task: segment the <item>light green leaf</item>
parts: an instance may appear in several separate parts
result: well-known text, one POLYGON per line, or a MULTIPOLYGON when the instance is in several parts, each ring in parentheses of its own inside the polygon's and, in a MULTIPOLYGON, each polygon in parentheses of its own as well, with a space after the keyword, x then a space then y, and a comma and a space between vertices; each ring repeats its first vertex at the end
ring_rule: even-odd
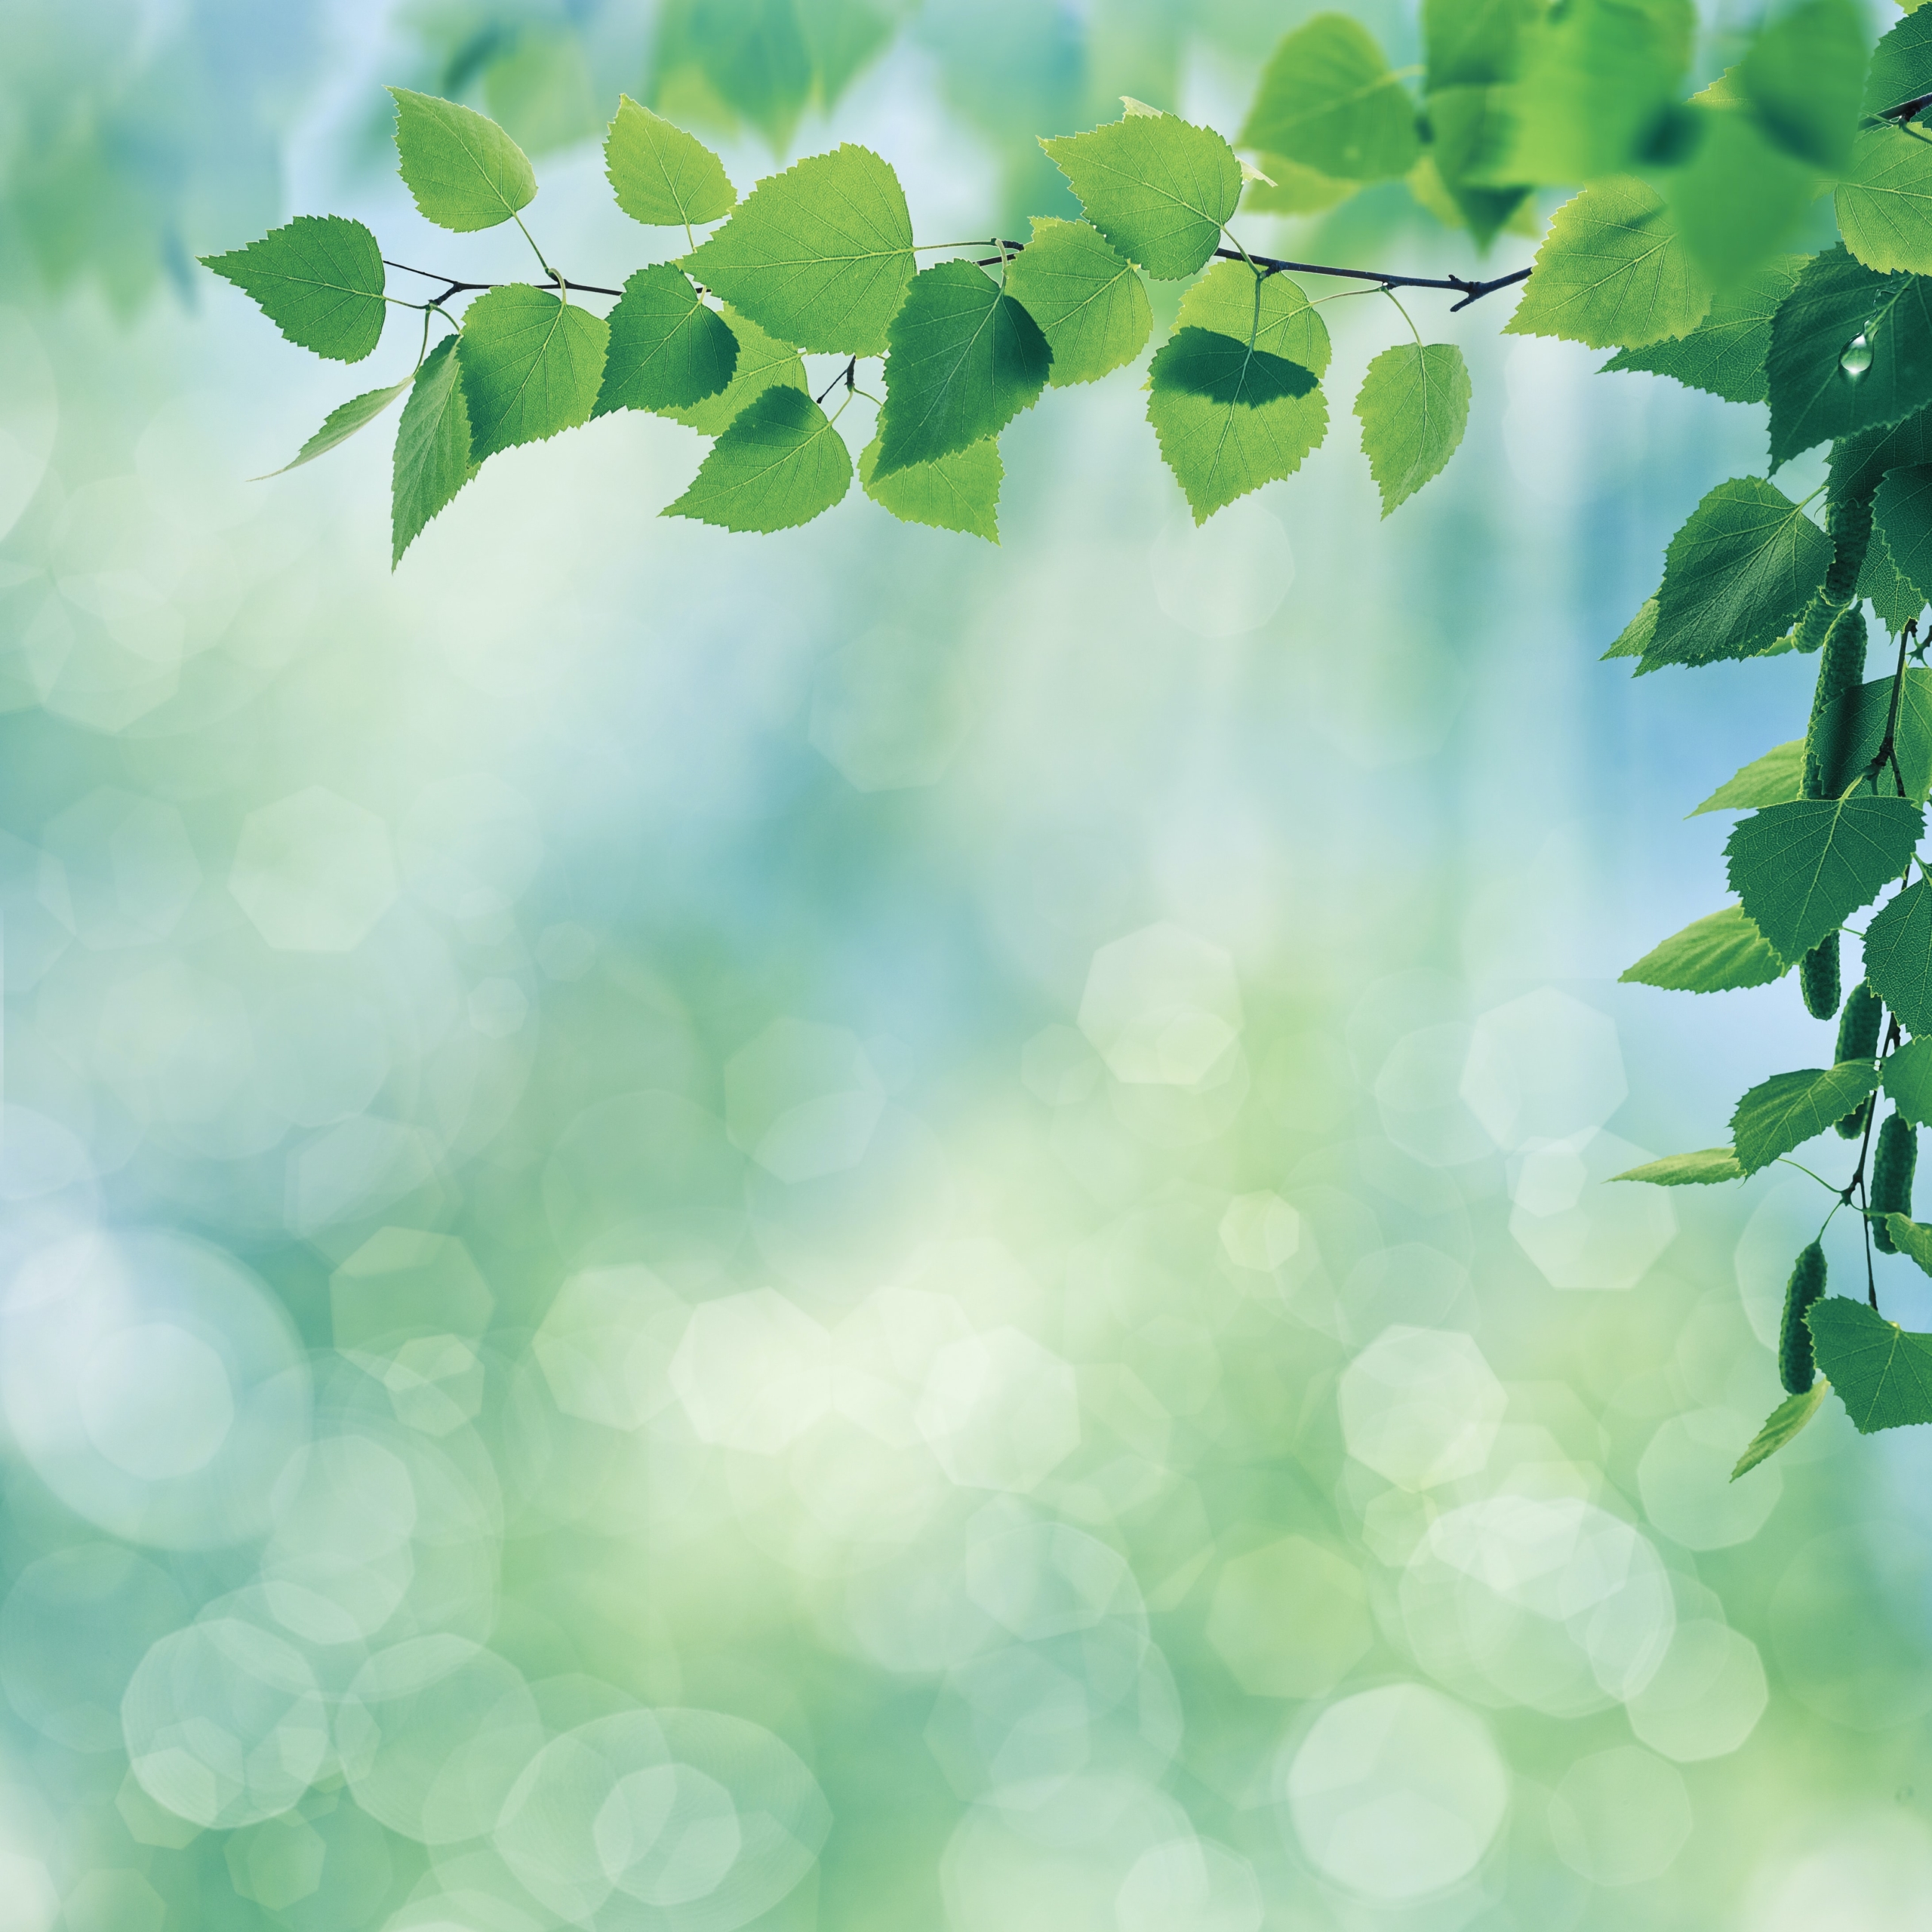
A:
POLYGON ((1835 1295, 1817 1302, 1808 1315, 1818 1366, 1829 1380, 1861 1434, 1888 1428, 1932 1420, 1932 1337, 1912 1334, 1884 1319, 1863 1301, 1835 1295))
POLYGON ((1694 810, 1690 817, 1718 810, 1752 810, 1792 801, 1800 797, 1806 742, 1801 738, 1777 746, 1746 765, 1694 810))
POLYGON ((1484 86, 1512 79, 1518 69, 1522 33, 1540 11, 1537 0, 1424 0, 1422 10, 1428 89, 1432 93, 1449 88, 1484 86))
POLYGON ((798 352, 789 343, 777 341, 726 306, 720 317, 731 329, 738 343, 734 377, 724 391, 691 405, 667 407, 662 414, 709 437, 720 435, 749 402, 774 386, 788 386, 809 394, 809 385, 798 352))
POLYGON ((1746 1449, 1732 1472, 1730 1480, 1734 1481, 1785 1446, 1798 1434, 1816 1414, 1831 1385, 1828 1380, 1820 1377, 1807 1391, 1789 1396, 1774 1410, 1746 1449))
POLYGON ((1871 902, 1903 870, 1922 830, 1922 810, 1906 800, 1866 795, 1836 799, 1801 800, 1761 810, 1734 827, 1726 846, 1729 881, 1748 912, 1781 957, 1795 961, 1857 909, 1871 902))
POLYGON ((879 441, 875 436, 859 459, 859 473, 866 494, 902 521, 975 535, 998 543, 997 504, 1004 472, 996 442, 989 439, 929 463, 907 466, 881 478, 875 474, 879 441))
POLYGON ((1666 1156, 1610 1177, 1614 1181, 1630 1181, 1666 1186, 1712 1184, 1744 1177, 1744 1171, 1739 1164, 1732 1148, 1727 1146, 1666 1156))
POLYGON ((930 463, 990 438, 1035 401, 1045 386, 1053 352, 1032 315, 984 271, 968 261, 940 263, 916 275, 890 329, 886 396, 880 415, 877 474, 883 477, 913 465, 930 463))
POLYGON ((1827 1069, 1809 1069, 1778 1075, 1752 1088, 1739 1103, 1731 1121, 1737 1161, 1746 1174, 1755 1172, 1830 1128, 1878 1086, 1878 1074, 1869 1062, 1845 1062, 1827 1069))
POLYGON ((1859 261, 1872 269, 1932 272, 1932 144, 1921 134, 1887 125, 1859 132, 1850 168, 1836 189, 1834 207, 1845 247, 1859 261))
POLYGON ((411 386, 411 377, 395 385, 365 393, 343 404, 331 412, 318 429, 303 444, 296 457, 271 475, 281 475, 309 462, 335 448, 377 417, 395 398, 411 386))
POLYGON ((1770 984, 1789 969, 1740 906, 1732 906, 1704 917, 1662 943, 1620 976, 1620 981, 1703 994, 1770 984))
POLYGON ((398 109, 395 136, 401 175, 423 216, 441 227, 460 232, 484 229, 510 220, 534 199, 537 189, 533 169, 522 150, 496 122, 466 106, 408 89, 391 88, 398 109))
POLYGON ((1260 172, 1268 178, 1258 181, 1249 173, 1241 206, 1242 212, 1260 214, 1309 214, 1324 211, 1350 198, 1364 184, 1331 177, 1287 157, 1264 154, 1260 158, 1260 172))
POLYGON ((1655 595, 1647 598, 1613 644, 1601 654, 1604 660, 1629 657, 1642 657, 1655 634, 1659 601, 1655 595))
POLYGON ((605 320, 534 286, 511 284, 481 295, 466 312, 457 350, 472 434, 472 458, 475 463, 517 445, 544 439, 588 420, 598 395, 609 334, 605 320))
MULTIPOLYGON (((1147 410, 1164 458, 1182 486, 1197 522, 1246 493, 1292 472, 1326 432, 1327 411, 1320 390, 1250 408, 1171 389, 1153 389, 1147 410)), ((1327 368, 1331 351, 1326 327, 1298 285, 1284 274, 1258 279, 1244 263, 1221 263, 1186 291, 1179 309, 1178 325, 1254 341, 1258 349, 1321 375, 1327 368)))
POLYGON ((1767 262, 1740 288, 1715 300, 1706 320, 1687 335, 1635 349, 1621 349, 1602 366, 1606 371, 1647 371, 1663 375, 1738 403, 1764 402, 1768 393, 1764 369, 1774 312, 1795 286, 1806 257, 1789 254, 1767 262))
POLYGON ((1915 1126, 1932 1126, 1932 1038, 1919 1038, 1907 1042, 1897 1048, 1880 1063, 1884 1090, 1900 1113, 1915 1126))
POLYGON ((1921 878, 1890 900, 1872 920, 1865 935, 1864 952, 1866 980, 1903 1026, 1915 1037, 1932 1032, 1932 889, 1921 878))
POLYGON ((1377 42, 1359 22, 1342 13, 1323 13, 1287 34, 1272 54, 1240 137, 1243 146, 1290 157, 1333 177, 1365 181, 1401 177, 1420 155, 1414 104, 1392 72, 1377 42))
POLYGON ((1196 328, 1179 328, 1154 358, 1149 368, 1149 385, 1155 391, 1179 393, 1252 408, 1280 398, 1306 396, 1318 386, 1315 375, 1300 365, 1256 347, 1247 339, 1196 328))
POLYGON ((783 386, 768 389, 747 406, 718 438, 685 493, 663 512, 739 531, 769 532, 804 524, 841 501, 849 487, 853 468, 848 451, 823 410, 802 392, 783 386))
POLYGON ((1894 1211, 1885 1216, 1886 1227, 1897 1251, 1907 1255, 1924 1272, 1932 1275, 1932 1229, 1916 1223, 1905 1214, 1894 1211))
POLYGON ((1090 223, 1035 216, 1029 245, 1006 268, 1005 290, 1037 322, 1053 352, 1049 382, 1054 387, 1090 382, 1134 359, 1145 345, 1152 328, 1152 312, 1146 289, 1134 269, 1090 223))
POLYGON ((1895 638, 1902 633, 1906 623, 1921 614, 1928 601, 1926 594, 1897 568, 1884 531, 1875 524, 1857 585, 1857 595, 1869 599, 1875 614, 1895 638))
POLYGON ((648 226, 701 226, 724 217, 737 202, 737 194, 718 156, 696 137, 626 96, 622 96, 605 142, 606 173, 620 207, 633 219, 648 226))
POLYGON ((701 301, 688 277, 674 264, 662 263, 636 271, 626 280, 623 296, 610 314, 608 346, 593 415, 600 417, 623 408, 657 411, 689 406, 723 392, 734 377, 739 344, 728 324, 701 301))
POLYGON ((1876 114, 1932 91, 1932 15, 1911 12, 1881 38, 1872 57, 1863 100, 1866 112, 1876 114))
POLYGON ((1820 169, 1837 171, 1848 157, 1865 82, 1867 45, 1864 15, 1854 0, 1801 0, 1767 20, 1734 70, 1735 86, 1764 130, 1788 153, 1820 169))
POLYGON ((1389 348, 1371 361, 1354 409, 1362 425, 1362 445, 1380 493, 1384 517, 1443 469, 1463 438, 1472 392, 1468 371, 1460 349, 1451 345, 1410 343, 1389 348))
POLYGON ((1687 334, 1703 320, 1712 303, 1709 285, 1692 264, 1663 200, 1644 183, 1616 177, 1597 183, 1558 209, 1534 263, 1534 271, 1504 332, 1558 337, 1598 346, 1638 346, 1687 334))
POLYGON ((866 149, 845 143, 829 154, 809 158, 758 185, 729 220, 682 263, 697 281, 713 290, 774 337, 812 351, 869 355, 884 352, 888 330, 915 271, 909 214, 897 176, 886 162, 866 149))
POLYGON ((1716 292, 1724 295, 1750 287, 1764 266, 1797 237, 1817 197, 1818 183, 1814 169, 1772 143, 1750 116, 1734 109, 1690 106, 1681 111, 1683 137, 1694 144, 1687 159, 1669 176, 1666 191, 1670 213, 1689 260, 1716 292))
POLYGON ((1234 152, 1219 134, 1164 114, 1158 117, 1134 116, 1077 135, 1042 138, 1041 146, 1069 181, 1089 221, 1124 255, 1158 279, 1192 275, 1211 258, 1241 195, 1243 177, 1234 152))
POLYGON ((1512 127, 1509 106, 1511 90, 1500 85, 1446 87, 1429 94, 1423 106, 1432 137, 1429 154, 1445 192, 1480 248, 1485 248, 1525 200, 1531 190, 1523 186, 1497 187, 1491 183, 1493 168, 1512 127))
POLYGON ((242 249, 203 259, 204 265, 235 284, 255 300, 288 340, 328 359, 352 363, 365 358, 377 346, 385 317, 385 272, 377 240, 365 225, 346 217, 300 216, 242 249))
MULTIPOLYGON (((1891 706, 1894 679, 1889 675, 1863 684, 1833 703, 1819 724, 1817 739, 1823 766, 1823 795, 1835 798, 1865 773, 1880 749, 1891 706)), ((1932 790, 1932 671, 1908 667, 1902 690, 1894 738, 1899 774, 1880 773, 1877 789, 1897 795, 1898 774, 1903 775, 1905 797, 1922 804, 1932 790)))
POLYGON ((1757 654, 1778 641, 1823 582, 1832 555, 1830 539, 1784 493, 1763 479, 1745 477, 1720 484, 1707 494, 1669 546, 1654 633, 1640 665, 1641 672, 1668 664, 1698 665, 1757 654))
POLYGON ((393 460, 392 522, 393 568, 415 538, 474 474, 469 416, 459 374, 455 337, 438 342, 419 368, 401 414, 393 460))
POLYGON ((1906 274, 1883 275, 1857 262, 1841 246, 1810 258, 1774 319, 1767 364, 1771 456, 1777 464, 1823 441, 1900 421, 1919 410, 1932 388, 1932 282, 1906 274), (1842 366, 1846 350, 1863 334, 1872 360, 1860 374, 1842 366))

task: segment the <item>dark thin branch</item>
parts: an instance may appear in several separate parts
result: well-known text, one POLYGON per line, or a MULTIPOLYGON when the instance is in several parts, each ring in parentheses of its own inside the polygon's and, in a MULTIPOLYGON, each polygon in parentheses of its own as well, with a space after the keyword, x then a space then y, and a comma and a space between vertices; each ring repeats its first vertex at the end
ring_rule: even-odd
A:
POLYGON ((451 278, 442 274, 423 270, 383 258, 385 266, 428 279, 443 281, 447 285, 435 300, 441 301, 455 294, 474 291, 485 292, 505 286, 534 286, 543 288, 567 288, 571 292, 621 297, 624 291, 566 280, 560 281, 554 274, 548 281, 535 284, 498 284, 469 281, 451 278))
POLYGON ((822 405, 826 398, 843 382, 849 392, 855 386, 857 355, 849 359, 844 369, 839 372, 819 395, 814 398, 817 404, 822 405))

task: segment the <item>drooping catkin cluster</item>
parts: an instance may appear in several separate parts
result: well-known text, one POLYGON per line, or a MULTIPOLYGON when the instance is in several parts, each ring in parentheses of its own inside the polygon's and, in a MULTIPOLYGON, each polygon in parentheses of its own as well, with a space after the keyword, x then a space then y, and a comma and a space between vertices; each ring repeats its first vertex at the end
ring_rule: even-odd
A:
MULTIPOLYGON (((1846 999, 1841 1017, 1834 1057, 1835 1063, 1871 1060, 1876 1054, 1884 1004, 1867 981, 1861 981, 1846 999)), ((1835 1124, 1838 1134, 1847 1140, 1855 1139, 1863 1131, 1874 1102, 1869 1095, 1856 1108, 1835 1124)))
POLYGON ((1826 1262, 1821 1242, 1814 1239, 1798 1256, 1788 1284, 1780 1333, 1779 1362, 1783 1386, 1789 1394, 1801 1394, 1810 1389, 1816 1377, 1813 1339, 1805 1318, 1810 1307, 1823 1295, 1826 1283, 1826 1262))
POLYGON ((1917 1143, 1915 1130, 1896 1111, 1884 1121, 1879 1131, 1869 1195, 1873 1241, 1883 1253, 1898 1252, 1884 1217, 1893 1212, 1910 1217, 1917 1143))

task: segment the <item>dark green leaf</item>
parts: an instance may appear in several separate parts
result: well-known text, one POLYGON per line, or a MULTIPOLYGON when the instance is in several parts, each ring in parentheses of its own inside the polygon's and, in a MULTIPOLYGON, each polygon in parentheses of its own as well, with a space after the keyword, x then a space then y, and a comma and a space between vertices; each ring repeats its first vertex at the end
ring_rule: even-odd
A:
POLYGON ((418 371, 402 412, 394 455, 392 491, 392 568, 417 535, 474 474, 468 413, 459 374, 455 337, 448 337, 432 349, 418 371))
POLYGON ((1042 139, 1041 146, 1066 177, 1090 221, 1120 253, 1158 278, 1175 278, 1193 274, 1211 259, 1240 198, 1243 177, 1235 152, 1218 133, 1164 115, 1135 115, 1080 134, 1042 139))
POLYGON ((1632 178, 1599 181, 1558 210, 1535 260, 1534 270, 1505 332, 1562 337, 1598 346, 1638 346, 1687 334, 1703 319, 1712 303, 1709 285, 1691 263, 1663 201, 1649 187, 1632 178))
POLYGON ((1884 531, 1875 525, 1857 585, 1857 595, 1870 599, 1874 614, 1894 638, 1900 635, 1907 623, 1921 615, 1928 601, 1926 594, 1897 568, 1884 531))
POLYGON ((1822 1378, 1814 1382, 1808 1390, 1788 1397, 1772 1413, 1744 1451, 1731 1474, 1733 1481, 1787 1444, 1801 1432, 1816 1413, 1831 1384, 1822 1378))
POLYGON ((1893 469, 1884 477, 1874 500, 1874 522, 1893 568, 1919 592, 1921 606, 1927 599, 1926 586, 1932 583, 1932 465, 1918 464, 1893 469))
POLYGON ((1810 259, 1775 318, 1767 366, 1773 460, 1779 463, 1822 441, 1900 421, 1919 410, 1932 388, 1932 283, 1914 275, 1881 274, 1864 266, 1839 246, 1810 259), (1861 334, 1871 356, 1870 365, 1856 374, 1844 367, 1844 355, 1861 334))
POLYGON ((1932 1125, 1932 1038, 1914 1039, 1897 1048, 1881 1063, 1884 1090, 1903 1116, 1917 1126, 1932 1125))
POLYGON ((810 393, 804 367, 797 350, 789 343, 777 341, 727 306, 720 315, 738 343, 734 378, 723 392, 691 405, 666 407, 663 414, 709 437, 721 435, 746 405, 771 387, 781 385, 810 393))
POLYGON ((1932 1032, 1932 889, 1922 879, 1905 889, 1872 918, 1865 936, 1864 953, 1867 980, 1904 1027, 1915 1037, 1932 1032))
POLYGON ((1523 32, 1540 11, 1537 0, 1423 0, 1422 13, 1426 60, 1427 86, 1431 93, 1449 88, 1484 86, 1515 78, 1523 32))
POLYGON ((1699 665, 1755 655, 1780 640, 1823 580, 1832 555, 1830 540, 1787 496, 1762 478, 1727 480, 1707 494, 1669 546, 1655 630, 1639 668, 1645 672, 1668 664, 1699 665))
POLYGON ((1788 968, 1740 906, 1732 906, 1703 918, 1663 942, 1619 976, 1621 982, 1701 993, 1735 990, 1769 983, 1780 977, 1788 968))
POLYGON ((1739 289, 1715 300, 1706 320, 1685 337, 1617 352, 1603 366, 1606 371, 1640 371, 1660 374, 1735 402, 1751 403, 1766 401, 1768 392, 1764 370, 1774 315, 1795 284, 1806 257, 1795 254, 1777 257, 1765 264, 1739 289))
POLYGON ((255 300, 288 340, 325 358, 352 363, 365 358, 377 346, 385 317, 385 271, 374 235, 361 223, 343 217, 300 216, 244 248, 204 259, 205 266, 234 283, 255 300))
POLYGON ((1777 746, 1746 765, 1702 803, 1689 816, 1720 810, 1752 810, 1792 801, 1800 796, 1806 743, 1801 738, 1777 746))
POLYGON ((744 408, 718 438, 686 492, 663 513, 694 518, 736 531, 768 532, 804 524, 841 501, 849 487, 852 469, 849 451, 822 409, 801 391, 782 386, 769 389, 744 408))
POLYGON ((684 262, 695 279, 716 292, 775 338, 814 351, 871 355, 885 350, 888 328, 915 273, 912 227, 903 192, 892 169, 874 152, 848 143, 826 155, 811 157, 758 185, 728 222, 684 262))
POLYGON ((1786 152, 1819 168, 1836 171, 1847 160, 1865 82, 1867 46, 1864 14, 1853 0, 1803 0, 1767 19, 1734 71, 1734 87, 1766 131, 1786 152))
POLYGON ((1287 156, 1332 177, 1368 181, 1404 175, 1420 155, 1414 105, 1390 69, 1377 42, 1358 21, 1343 14, 1324 12, 1291 32, 1278 44, 1263 75, 1260 87, 1240 137, 1243 145, 1287 156))
MULTIPOLYGON (((1818 738, 1824 761, 1822 789, 1826 795, 1835 797, 1866 771, 1881 746, 1891 704, 1894 679, 1890 675, 1866 682, 1834 703, 1821 722, 1818 738)), ((1906 797, 1922 804, 1932 790, 1932 671, 1908 667, 1900 699, 1894 745, 1906 797)), ((1897 792, 1897 778, 1888 767, 1878 775, 1878 789, 1897 792)))
POLYGON ((1847 1062, 1826 1069, 1809 1069, 1778 1075, 1752 1089, 1739 1103, 1732 1119, 1736 1158, 1744 1173, 1753 1173, 1830 1128, 1879 1085, 1878 1072, 1869 1062, 1847 1062))
POLYGON ((1884 1318, 1864 1302, 1844 1297, 1829 1297, 1814 1305, 1808 1317, 1819 1367, 1829 1380, 1860 1432, 1867 1434, 1888 1428, 1932 1420, 1932 1337, 1910 1334, 1884 1318))
POLYGON ((1370 363, 1354 409, 1362 425, 1362 444, 1381 496, 1384 517, 1442 469, 1460 445, 1466 426, 1471 395, 1471 381, 1461 351, 1452 345, 1407 343, 1386 349, 1370 363))
POLYGON ((620 207, 635 220, 649 226, 702 225, 723 218, 736 203, 737 194, 718 156, 694 137, 623 95, 605 143, 606 173, 620 207))
POLYGON ((1204 398, 1216 402, 1254 408, 1280 398, 1307 395, 1318 386, 1315 375, 1303 366, 1254 346, 1247 340, 1196 328, 1179 328, 1154 358, 1149 374, 1153 389, 1204 398))
POLYGON ((1885 1216, 1886 1228, 1896 1250, 1912 1259, 1922 1271, 1932 1275, 1932 1229, 1916 1223, 1904 1214, 1894 1211, 1885 1216))
POLYGON ((734 378, 739 351, 737 337, 722 318, 701 301, 688 277, 674 264, 663 263, 636 271, 625 281, 623 294, 610 315, 608 346, 593 415, 601 416, 624 408, 652 411, 687 407, 721 392, 734 378))
POLYGON ((1006 271, 1005 291, 1023 306, 1038 325, 1054 353, 1049 380, 1054 387, 1089 382, 1132 360, 1144 346, 1152 328, 1151 305, 1137 272, 1090 223, 1035 216, 1028 247, 1011 261, 1006 271))
POLYGON ((441 227, 460 232, 483 229, 510 220, 534 199, 537 187, 530 162, 521 149, 496 122, 467 107, 405 88, 389 88, 397 105, 395 137, 401 175, 421 214, 441 227))
POLYGON ((1730 1146, 1669 1155, 1610 1177, 1613 1181, 1632 1181, 1662 1186, 1704 1185, 1744 1178, 1744 1172, 1730 1146))
POLYGON ((1801 800, 1762 810, 1737 825, 1726 844, 1730 884, 1780 957, 1794 961, 1900 875, 1922 832, 1922 810, 1906 800, 1865 795, 1835 799, 1801 800))
POLYGON ((517 445, 546 438, 587 420, 598 396, 609 331, 605 320, 534 286, 511 284, 482 294, 466 312, 457 347, 475 463, 517 445))
POLYGON ((902 521, 975 535, 998 543, 997 503, 1004 472, 995 441, 987 440, 932 462, 905 467, 881 478, 875 475, 879 442, 876 436, 859 457, 859 475, 866 495, 902 521))
POLYGON ((1870 62, 1863 101, 1866 111, 1875 114, 1932 92, 1932 15, 1915 11, 1892 26, 1879 41, 1870 62))
POLYGON ((1841 234, 1847 248, 1859 261, 1873 269, 1932 272, 1932 144, 1923 134, 1887 125, 1860 132, 1849 170, 1837 188, 1834 202, 1841 234))
POLYGON ((967 261, 939 263, 916 276, 890 328, 886 397, 880 416, 877 474, 882 478, 915 464, 928 463, 990 438, 1035 401, 1045 386, 1053 352, 1032 317, 981 269, 967 261))
POLYGON ((411 378, 395 385, 365 393, 343 403, 331 412, 318 429, 304 443, 296 457, 272 475, 283 474, 333 450, 377 417, 392 402, 411 386, 411 378))
POLYGON ((1508 106, 1512 91, 1504 86, 1446 87, 1427 96, 1424 108, 1432 136, 1429 154, 1444 188, 1480 248, 1485 248, 1527 197, 1527 187, 1490 186, 1494 167, 1513 125, 1508 106))

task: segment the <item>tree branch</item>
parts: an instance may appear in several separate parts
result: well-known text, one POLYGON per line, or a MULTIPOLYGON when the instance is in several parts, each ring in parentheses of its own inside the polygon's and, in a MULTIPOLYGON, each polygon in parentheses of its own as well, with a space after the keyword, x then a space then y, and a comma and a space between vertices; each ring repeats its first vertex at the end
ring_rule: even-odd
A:
POLYGON ((549 281, 534 285, 480 283, 453 278, 438 272, 426 271, 383 257, 385 266, 428 279, 445 282, 445 286, 435 300, 441 301, 457 293, 477 291, 485 292, 504 286, 533 286, 547 288, 567 288, 573 292, 621 297, 624 291, 569 281, 560 281, 553 270, 549 281))

